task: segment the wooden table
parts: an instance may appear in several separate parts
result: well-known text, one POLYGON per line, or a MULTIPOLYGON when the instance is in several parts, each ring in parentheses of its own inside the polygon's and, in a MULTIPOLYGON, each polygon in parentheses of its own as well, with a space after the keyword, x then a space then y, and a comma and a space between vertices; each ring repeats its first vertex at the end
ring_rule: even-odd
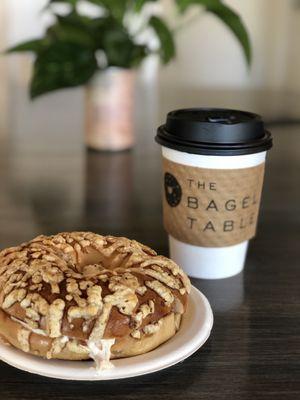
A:
MULTIPOLYGON (((278 111, 278 106, 268 111, 268 120, 276 122, 271 127, 274 137, 274 148, 269 152, 258 237, 251 243, 245 272, 230 279, 215 281, 193 280, 193 284, 204 292, 214 308, 215 323, 211 337, 204 347, 183 363, 152 375, 116 382, 80 383, 64 382, 30 375, 0 363, 0 399, 114 399, 164 400, 171 399, 250 399, 295 400, 300 399, 300 125, 277 122, 278 111)), ((146 243, 162 254, 168 254, 167 238, 161 222, 160 175, 160 150, 153 140, 155 126, 164 119, 162 114, 178 105, 205 105, 205 100, 200 93, 191 95, 177 91, 174 97, 161 93, 157 104, 154 91, 140 91, 137 112, 138 145, 133 151, 116 154, 101 154, 84 151, 82 133, 82 92, 74 91, 49 96, 32 105, 26 100, 25 91, 11 84, 6 138, 2 138, 0 153, 0 246, 6 247, 29 239, 41 233, 48 234, 64 230, 90 230, 104 234, 125 235, 146 243)), ((247 107, 247 95, 224 94, 223 99, 210 97, 209 104, 240 106, 240 98, 244 101, 243 108, 247 107)), ((282 102, 281 117, 285 119, 286 102, 282 102)), ((251 93, 251 104, 261 104, 261 96, 257 95, 259 101, 255 103, 251 93)))

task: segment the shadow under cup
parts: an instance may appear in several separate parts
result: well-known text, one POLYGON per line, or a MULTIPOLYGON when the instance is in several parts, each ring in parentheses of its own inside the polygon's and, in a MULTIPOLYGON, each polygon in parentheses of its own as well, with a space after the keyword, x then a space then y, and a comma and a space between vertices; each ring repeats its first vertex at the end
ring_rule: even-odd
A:
POLYGON ((258 115, 242 111, 222 109, 183 109, 168 113, 166 125, 159 127, 156 141, 162 146, 164 181, 163 210, 165 228, 169 235, 170 255, 190 276, 209 279, 225 278, 239 273, 244 266, 249 239, 255 236, 264 174, 265 159, 267 151, 273 145, 270 133, 265 131, 263 121, 258 115))

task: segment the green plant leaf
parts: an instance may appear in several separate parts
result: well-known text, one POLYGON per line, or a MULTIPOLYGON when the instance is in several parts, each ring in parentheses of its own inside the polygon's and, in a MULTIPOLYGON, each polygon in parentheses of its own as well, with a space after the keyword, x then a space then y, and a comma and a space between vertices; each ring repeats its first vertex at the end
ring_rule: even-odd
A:
POLYGON ((180 11, 183 12, 191 5, 200 5, 205 7, 208 12, 210 12, 219 18, 230 29, 237 39, 241 45, 248 65, 252 64, 251 63, 251 46, 249 36, 246 28, 240 16, 233 10, 228 6, 223 3, 219 0, 176 0, 176 3, 180 11))
POLYGON ((50 0, 49 3, 49 4, 56 3, 65 3, 70 4, 74 6, 78 3, 79 0, 50 0))
POLYGON ((148 49, 146 45, 135 45, 132 50, 131 58, 130 67, 138 67, 148 54, 148 49))
POLYGON ((135 0, 134 3, 134 8, 135 12, 140 12, 146 3, 153 2, 157 2, 157 0, 135 0))
POLYGON ((160 56, 162 60, 165 64, 169 62, 175 55, 175 46, 172 33, 166 23, 160 18, 156 16, 152 16, 149 21, 149 25, 153 28, 160 42, 160 56))
POLYGON ((62 41, 76 43, 83 46, 90 47, 94 47, 95 43, 91 29, 90 23, 90 19, 86 17, 88 21, 83 17, 78 15, 57 16, 57 21, 51 26, 47 29, 46 35, 53 41, 57 40, 62 41))
POLYGON ((73 11, 66 15, 56 15, 57 21, 62 25, 77 26, 75 27, 80 28, 84 31, 88 32, 92 30, 93 28, 94 23, 98 18, 94 18, 87 16, 78 14, 78 13, 73 11))
POLYGON ((124 29, 121 25, 117 26, 111 26, 110 29, 106 30, 102 33, 102 43, 103 49, 106 55, 108 66, 116 66, 125 68, 129 68, 131 65, 131 57, 135 46, 132 40, 124 29))
POLYGON ((206 7, 213 7, 218 5, 221 3, 220 0, 175 0, 178 7, 179 11, 183 13, 184 12, 192 5, 200 5, 206 7))
POLYGON ((46 48, 39 52, 35 61, 30 91, 31 97, 33 99, 45 93, 63 88, 72 87, 84 84, 91 78, 98 68, 96 59, 93 51, 84 47, 70 43, 66 43, 57 41, 46 48))
POLYGON ((46 45, 47 41, 46 39, 35 39, 33 40, 27 41, 12 47, 5 51, 8 53, 19 52, 33 52, 37 53, 39 51, 46 45))
POLYGON ((107 10, 109 14, 115 18, 119 21, 122 21, 125 13, 127 9, 129 2, 128 0, 86 0, 89 2, 97 5, 107 10))

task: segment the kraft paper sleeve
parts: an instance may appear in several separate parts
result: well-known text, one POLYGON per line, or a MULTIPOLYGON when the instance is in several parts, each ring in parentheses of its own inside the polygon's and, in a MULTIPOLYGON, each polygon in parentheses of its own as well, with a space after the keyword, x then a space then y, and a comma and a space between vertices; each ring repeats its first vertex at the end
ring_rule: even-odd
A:
POLYGON ((238 169, 211 169, 201 168, 179 164, 163 158, 164 187, 163 194, 163 206, 164 226, 167 232, 175 238, 183 242, 204 247, 224 247, 240 243, 255 236, 261 195, 264 175, 264 163, 254 167, 238 169))

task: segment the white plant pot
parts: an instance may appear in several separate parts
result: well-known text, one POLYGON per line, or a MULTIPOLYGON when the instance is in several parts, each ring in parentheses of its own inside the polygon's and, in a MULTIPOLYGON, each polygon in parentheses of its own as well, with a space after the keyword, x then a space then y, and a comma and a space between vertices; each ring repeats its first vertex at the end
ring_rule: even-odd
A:
POLYGON ((119 151, 131 148, 135 144, 134 129, 134 104, 136 75, 134 70, 111 67, 104 71, 97 74, 88 85, 86 89, 86 146, 92 149, 102 151, 119 151))

